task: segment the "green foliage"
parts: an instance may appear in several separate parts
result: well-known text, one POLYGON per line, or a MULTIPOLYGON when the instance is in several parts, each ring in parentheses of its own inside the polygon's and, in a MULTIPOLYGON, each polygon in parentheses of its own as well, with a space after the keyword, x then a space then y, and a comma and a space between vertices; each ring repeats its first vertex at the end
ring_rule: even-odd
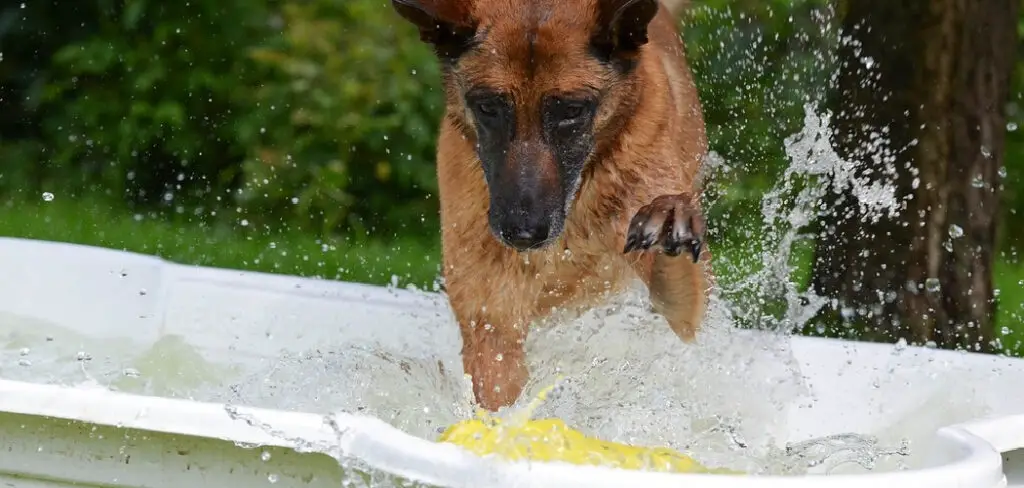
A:
POLYGON ((284 27, 282 35, 264 47, 253 50, 250 55, 264 68, 266 82, 257 89, 255 110, 240 132, 247 147, 253 147, 242 166, 245 177, 238 202, 253 215, 301 221, 323 232, 335 231, 340 224, 363 232, 370 225, 386 225, 424 230, 423 221, 436 227, 436 201, 426 199, 437 191, 433 160, 437 126, 443 102, 438 69, 431 52, 392 11, 379 1, 349 0, 318 0, 285 4, 281 10, 284 27))
POLYGON ((13 162, 0 167, 0 191, 52 191, 65 194, 102 192, 139 209, 164 208, 169 216, 183 213, 203 220, 218 217, 264 229, 285 226, 327 233, 346 231, 352 234, 436 228, 434 142, 441 105, 438 68, 429 51, 387 5, 377 0, 316 0, 278 4, 271 0, 199 0, 176 2, 94 0, 82 3, 56 2, 57 8, 33 5, 23 21, 53 15, 52 22, 37 21, 39 28, 52 31, 48 38, 21 31, 5 34, 24 49, 15 51, 17 72, 0 71, 0 82, 15 81, 30 102, 18 107, 26 114, 18 126, 36 134, 0 142, 0 157, 13 162), (69 31, 76 21, 87 27, 69 31))
POLYGON ((247 87, 256 83, 249 61, 239 54, 247 40, 258 40, 267 33, 266 12, 259 3, 245 0, 174 2, 97 0, 89 3, 91 31, 59 48, 46 68, 48 76, 40 97, 39 120, 46 145, 46 180, 60 179, 67 192, 85 184, 137 204, 172 204, 208 200, 211 196, 232 186, 239 173, 237 163, 244 153, 236 141, 237 118, 249 102, 247 87), (216 33, 219 42, 211 42, 211 33, 216 33))

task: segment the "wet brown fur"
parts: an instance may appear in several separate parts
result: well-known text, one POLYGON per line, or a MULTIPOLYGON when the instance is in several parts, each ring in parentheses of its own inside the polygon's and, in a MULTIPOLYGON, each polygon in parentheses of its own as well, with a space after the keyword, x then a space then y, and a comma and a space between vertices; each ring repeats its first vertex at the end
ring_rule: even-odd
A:
MULTIPOLYGON (((648 29, 649 42, 642 47, 636 68, 624 76, 586 52, 599 0, 476 0, 453 7, 455 15, 469 15, 479 24, 478 47, 465 54, 445 81, 447 104, 437 147, 444 276, 447 294, 462 333, 464 370, 473 377, 476 400, 490 411, 515 403, 528 379, 523 346, 529 324, 557 308, 587 307, 639 276, 647 285, 656 306, 682 340, 692 341, 703 319, 710 282, 709 254, 705 249, 699 263, 653 251, 623 254, 627 227, 633 214, 659 196, 698 192, 694 181, 707 144, 699 100, 686 61, 675 17, 662 5, 648 29), (462 97, 471 84, 483 81, 511 92, 525 112, 536 111, 540 94, 554 90, 595 90, 603 98, 594 123, 596 144, 560 237, 552 246, 522 254, 500 243, 488 227, 488 190, 474 145, 473 118, 462 97)), ((517 121, 517 130, 538 130, 527 121, 517 121)), ((551 165, 555 163, 541 158, 535 164, 551 165)))

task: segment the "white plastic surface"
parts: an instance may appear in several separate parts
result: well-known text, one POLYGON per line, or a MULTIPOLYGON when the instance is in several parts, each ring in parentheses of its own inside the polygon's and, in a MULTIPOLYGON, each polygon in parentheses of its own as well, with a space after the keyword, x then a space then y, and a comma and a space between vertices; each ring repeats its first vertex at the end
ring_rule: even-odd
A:
MULTIPOLYGON (((456 447, 410 436, 375 418, 346 414, 334 416, 331 427, 320 414, 234 407, 249 422, 229 413, 224 405, 0 379, 0 487, 84 486, 221 488, 263 486, 340 486, 343 473, 335 460, 323 453, 356 457, 376 469, 440 486, 665 487, 812 487, 930 488, 1022 486, 1024 430, 1024 362, 1005 358, 910 348, 894 360, 891 346, 794 337, 791 347, 814 394, 814 405, 791 407, 789 441, 842 432, 882 431, 889 425, 912 425, 921 408, 941 408, 945 389, 940 380, 933 389, 918 383, 903 396, 884 395, 871 385, 886 370, 885 381, 900 381, 900 370, 959 368, 977 373, 971 392, 984 407, 985 417, 920 435, 928 438, 928 463, 909 471, 802 477, 736 477, 716 475, 671 475, 549 463, 506 463, 475 457, 456 447), (254 444, 273 455, 263 461, 254 444)), ((347 283, 174 265, 149 257, 88 247, 0 238, 0 313, 81 329, 93 337, 148 345, 169 334, 189 337, 204 353, 245 356, 275 356, 274 342, 251 339, 271 335, 296 348, 308 348, 339 334, 354 342, 383 340, 414 354, 439 355, 457 365, 458 335, 454 327, 437 327, 436 315, 449 313, 442 298, 347 283)))

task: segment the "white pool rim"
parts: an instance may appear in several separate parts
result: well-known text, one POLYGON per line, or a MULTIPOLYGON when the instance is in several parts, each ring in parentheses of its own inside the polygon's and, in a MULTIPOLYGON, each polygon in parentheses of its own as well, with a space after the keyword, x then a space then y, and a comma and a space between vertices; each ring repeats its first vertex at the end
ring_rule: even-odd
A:
MULTIPOLYGON (((453 444, 439 443, 412 436, 374 417, 341 413, 330 416, 335 426, 327 425, 328 417, 317 414, 234 406, 236 412, 257 422, 251 423, 229 413, 226 405, 114 392, 101 388, 48 385, 0 379, 0 412, 220 440, 249 445, 277 446, 302 450, 339 451, 343 456, 357 458, 377 469, 430 484, 453 487, 502 486, 531 487, 551 486, 604 488, 624 486, 710 488, 853 487, 896 488, 1006 487, 1001 453, 1024 448, 1024 414, 977 420, 939 429, 934 440, 947 459, 942 464, 911 470, 849 475, 807 476, 744 476, 658 473, 551 462, 508 462, 474 455, 453 444)), ((247 284, 292 289, 299 280, 313 288, 326 285, 338 293, 410 307, 419 306, 410 293, 408 300, 384 289, 363 285, 328 283, 318 280, 173 265, 151 257, 79 246, 0 238, 0 249, 47 249, 59 255, 74 254, 67 262, 95 259, 135 260, 168 272, 162 279, 170 275, 190 275, 192 279, 222 280, 227 285, 247 284)), ((794 336, 793 341, 810 347, 836 341, 794 336)), ((55 256, 50 264, 55 268, 68 265, 55 256)))

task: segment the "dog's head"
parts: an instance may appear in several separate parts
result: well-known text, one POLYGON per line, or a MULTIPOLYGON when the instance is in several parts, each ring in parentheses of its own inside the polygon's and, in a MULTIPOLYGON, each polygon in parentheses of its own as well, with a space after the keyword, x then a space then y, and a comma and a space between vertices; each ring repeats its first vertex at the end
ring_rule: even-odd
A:
POLYGON ((631 82, 642 46, 647 43, 647 28, 660 6, 657 0, 391 0, 398 13, 417 27, 422 40, 432 45, 442 65, 450 118, 475 145, 490 193, 489 223, 493 233, 505 244, 521 251, 545 247, 559 237, 598 142, 619 131, 638 97, 636 84, 631 82))

